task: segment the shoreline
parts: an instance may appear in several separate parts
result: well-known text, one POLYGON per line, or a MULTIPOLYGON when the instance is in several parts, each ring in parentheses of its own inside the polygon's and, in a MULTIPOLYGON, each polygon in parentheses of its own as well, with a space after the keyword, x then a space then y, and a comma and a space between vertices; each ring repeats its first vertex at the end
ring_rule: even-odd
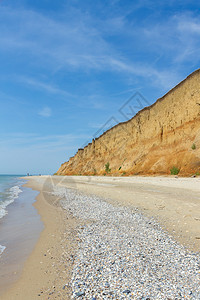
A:
POLYGON ((0 219, 0 244, 5 245, 5 250, 2 254, 0 258, 0 298, 3 293, 20 277, 25 262, 30 255, 38 239, 39 235, 43 228, 43 224, 40 219, 40 216, 37 212, 33 205, 38 192, 32 190, 28 188, 20 186, 20 188, 23 192, 11 203, 6 207, 6 213, 4 217, 0 219))
POLYGON ((115 207, 120 207, 137 208, 144 214, 157 220, 164 230, 187 249, 196 252, 200 250, 200 240, 194 238, 200 236, 200 229, 198 225, 200 220, 199 210, 200 206, 200 179, 184 178, 180 179, 161 177, 148 177, 122 178, 106 177, 42 176, 38 177, 29 177, 26 186, 31 188, 40 192, 34 204, 44 224, 44 229, 41 233, 32 253, 26 262, 20 279, 2 296, 1 300, 12 300, 16 299, 25 300, 29 294, 29 299, 34 299, 40 297, 40 299, 56 299, 58 295, 62 299, 71 299, 71 290, 69 284, 71 277, 71 272, 73 265, 73 256, 79 240, 76 230, 78 226, 87 222, 76 218, 67 210, 63 209, 59 203, 61 197, 51 195, 52 190, 52 186, 58 187, 58 191, 63 188, 69 188, 77 190, 86 195, 98 195, 104 199, 115 207))
POLYGON ((73 253, 73 248, 75 245, 74 238, 72 238, 72 232, 74 236, 74 230, 78 222, 59 206, 50 195, 44 195, 45 192, 42 191, 42 186, 30 178, 25 178, 29 181, 24 185, 40 192, 33 204, 41 218, 44 225, 44 227, 34 248, 24 265, 22 273, 20 277, 1 297, 2 300, 13 300, 17 299, 22 300, 27 300, 27 294, 29 299, 35 299, 39 297, 42 299, 55 299, 55 297, 59 295, 65 299, 69 298, 69 287, 63 288, 68 280, 70 280, 70 273, 72 262, 69 256, 73 253), (64 253, 64 249, 66 246, 68 250, 68 254, 64 253), (65 265, 62 264, 65 260, 65 265), (66 229, 66 222, 68 227, 66 229))

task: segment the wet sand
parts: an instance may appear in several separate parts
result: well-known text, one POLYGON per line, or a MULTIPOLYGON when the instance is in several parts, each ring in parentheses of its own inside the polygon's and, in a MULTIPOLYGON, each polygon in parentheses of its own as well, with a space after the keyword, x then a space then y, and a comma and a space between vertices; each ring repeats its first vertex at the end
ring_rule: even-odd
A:
POLYGON ((160 177, 125 177, 127 178, 112 177, 52 176, 31 177, 28 186, 41 192, 37 197, 37 201, 34 205, 40 214, 45 227, 31 255, 28 259, 26 263, 21 277, 1 299, 28 299, 35 299, 39 297, 42 299, 70 299, 70 290, 67 285, 70 281, 71 271, 73 264, 73 255, 75 252, 77 242, 76 227, 81 224, 80 220, 74 219, 70 213, 62 209, 59 204, 59 198, 50 194, 54 187, 61 188, 65 187, 77 189, 87 194, 95 194, 105 198, 114 205, 136 207, 148 216, 152 216, 158 220, 162 227, 174 237, 179 242, 189 249, 197 252, 200 248, 200 178, 182 178, 160 177))
POLYGON ((1 256, 0 261, 0 298, 2 293, 10 287, 12 283, 18 279, 21 274, 24 264, 27 259, 32 251, 38 239, 39 235, 43 228, 43 225, 38 214, 36 210, 32 205, 38 193, 27 188, 21 188, 23 191, 16 200, 7 207, 8 214, 0 219, 0 243, 7 247, 1 256))
POLYGON ((58 297, 61 299, 68 299, 69 295, 69 290, 67 286, 64 286, 70 281, 70 272, 73 260, 71 256, 73 249, 76 244, 76 234, 74 231, 75 227, 79 222, 70 216, 60 208, 57 202, 57 198, 53 197, 44 190, 43 184, 38 183, 31 179, 26 186, 41 192, 36 198, 34 205, 41 216, 42 221, 44 225, 44 229, 40 235, 39 239, 31 254, 25 264, 20 278, 12 285, 10 289, 1 296, 1 300, 23 300, 40 298, 41 299, 55 299, 58 297))

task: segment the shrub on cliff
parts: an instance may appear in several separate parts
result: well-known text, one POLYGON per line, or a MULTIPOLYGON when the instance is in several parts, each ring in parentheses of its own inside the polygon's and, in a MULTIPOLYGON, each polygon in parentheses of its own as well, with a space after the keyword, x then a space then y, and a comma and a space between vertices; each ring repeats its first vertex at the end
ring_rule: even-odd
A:
POLYGON ((196 144, 194 142, 191 148, 193 149, 191 150, 194 150, 196 149, 196 144))
POLYGON ((105 170, 107 174, 111 172, 110 165, 108 161, 105 165, 105 170))
POLYGON ((181 170, 176 167, 174 165, 170 170, 171 175, 178 175, 180 171, 181 170))

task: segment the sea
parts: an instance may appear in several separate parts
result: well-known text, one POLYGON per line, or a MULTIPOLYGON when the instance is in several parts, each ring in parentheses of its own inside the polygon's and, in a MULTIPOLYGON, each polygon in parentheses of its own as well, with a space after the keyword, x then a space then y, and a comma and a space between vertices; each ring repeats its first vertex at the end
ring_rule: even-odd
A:
MULTIPOLYGON (((8 205, 10 205, 12 203, 19 197, 20 193, 22 193, 22 186, 25 182, 26 181, 20 178, 20 177, 24 175, 0 175, 0 219, 2 218, 8 213, 7 209, 8 205)), ((0 245, 0 256, 6 248, 6 246, 4 245, 0 245)))

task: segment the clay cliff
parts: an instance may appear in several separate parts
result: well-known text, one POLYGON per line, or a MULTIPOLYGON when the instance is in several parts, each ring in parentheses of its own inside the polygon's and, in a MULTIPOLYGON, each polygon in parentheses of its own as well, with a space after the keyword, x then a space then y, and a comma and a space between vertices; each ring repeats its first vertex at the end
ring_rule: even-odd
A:
POLYGON ((180 170, 180 175, 191 175, 200 172, 200 68, 189 76, 152 105, 145 108, 136 114, 133 118, 126 122, 118 124, 94 140, 83 149, 79 149, 75 156, 70 158, 69 161, 62 164, 57 173, 59 175, 100 175, 107 174, 111 175, 162 174, 170 174, 170 170, 174 167, 180 170), (109 167, 105 172, 105 164, 109 162, 109 167))

